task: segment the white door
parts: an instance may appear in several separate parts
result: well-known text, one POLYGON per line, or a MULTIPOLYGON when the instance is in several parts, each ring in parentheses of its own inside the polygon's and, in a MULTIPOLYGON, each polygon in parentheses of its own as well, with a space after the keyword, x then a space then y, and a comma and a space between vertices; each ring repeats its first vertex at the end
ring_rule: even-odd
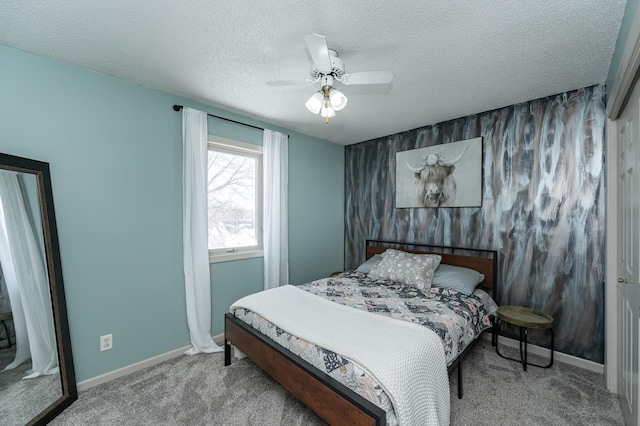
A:
POLYGON ((639 249, 640 237, 640 146, 640 84, 636 83, 631 96, 615 127, 618 131, 615 140, 617 144, 617 269, 618 276, 617 293, 617 349, 618 356, 617 389, 626 425, 640 425, 639 411, 638 378, 640 318, 640 253, 639 249))

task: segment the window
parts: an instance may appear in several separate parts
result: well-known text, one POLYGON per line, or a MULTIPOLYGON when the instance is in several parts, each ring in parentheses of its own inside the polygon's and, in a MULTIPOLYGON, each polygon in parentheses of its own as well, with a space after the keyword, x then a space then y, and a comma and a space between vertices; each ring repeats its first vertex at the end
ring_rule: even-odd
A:
POLYGON ((208 155, 208 233, 209 258, 211 262, 217 262, 263 256, 262 231, 262 147, 213 136, 209 136, 208 155))

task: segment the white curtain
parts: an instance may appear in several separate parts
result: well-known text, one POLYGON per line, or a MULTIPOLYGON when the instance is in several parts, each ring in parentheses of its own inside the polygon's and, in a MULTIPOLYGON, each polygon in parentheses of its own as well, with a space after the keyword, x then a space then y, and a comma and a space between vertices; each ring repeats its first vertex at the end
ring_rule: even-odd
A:
POLYGON ((264 264, 264 288, 268 289, 288 284, 289 279, 288 262, 288 135, 265 129, 263 135, 264 181, 264 264))
POLYGON ((190 331, 192 348, 185 353, 189 355, 216 352, 224 350, 211 339, 211 289, 208 250, 207 187, 207 166, 208 162, 207 139, 207 113, 184 107, 182 116, 183 122, 183 228, 184 268, 188 326, 190 331))
POLYGON ((19 185, 17 173, 4 171, 0 175, 0 260, 9 294, 16 337, 16 358, 4 370, 15 368, 31 357, 32 367, 26 379, 43 375, 56 374, 59 370, 49 283, 44 261, 39 246, 39 241, 29 220, 24 197, 19 185))

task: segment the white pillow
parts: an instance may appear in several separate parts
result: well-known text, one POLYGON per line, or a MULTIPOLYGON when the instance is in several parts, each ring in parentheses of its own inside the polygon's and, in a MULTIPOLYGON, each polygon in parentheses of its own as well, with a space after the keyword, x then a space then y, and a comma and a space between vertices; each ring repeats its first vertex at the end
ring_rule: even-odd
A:
POLYGON ((433 279, 432 286, 459 291, 467 295, 471 295, 478 284, 484 280, 484 275, 477 271, 472 269, 457 266, 442 264, 436 269, 433 279))
POLYGON ((427 291, 431 288, 431 284, 434 273, 441 260, 441 256, 429 254, 414 254, 388 248, 385 252, 382 260, 373 268, 369 274, 370 277, 376 279, 385 279, 413 286, 423 291, 427 291))

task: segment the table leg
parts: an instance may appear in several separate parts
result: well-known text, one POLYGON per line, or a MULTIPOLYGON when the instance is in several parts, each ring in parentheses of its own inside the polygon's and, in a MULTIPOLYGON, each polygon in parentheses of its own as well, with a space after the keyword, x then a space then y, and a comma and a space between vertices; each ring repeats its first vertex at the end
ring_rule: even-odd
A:
POLYGON ((554 332, 553 328, 550 329, 551 335, 551 349, 550 362, 548 366, 544 368, 546 368, 551 367, 553 363, 554 351, 554 332))
POLYGON ((521 327, 521 332, 524 336, 524 339, 521 338, 521 340, 524 340, 524 351, 523 366, 525 372, 527 370, 528 358, 528 353, 527 349, 528 341, 528 328, 526 327, 521 327), (524 332, 522 333, 523 328, 524 332))
MULTIPOLYGON (((495 335, 495 343, 496 353, 501 357, 508 360, 521 362, 520 363, 522 364, 522 346, 520 346, 520 355, 521 353, 520 359, 513 358, 506 356, 499 352, 498 337, 499 339, 500 331, 499 327, 495 335)), ((499 323, 496 323, 496 327, 497 325, 499 323)), ((525 369, 526 371, 526 367, 525 365, 525 369)))
POLYGON ((553 328, 549 329, 551 333, 551 350, 550 361, 546 366, 528 362, 528 327, 520 327, 519 351, 520 355, 519 359, 508 357, 500 353, 498 344, 499 328, 495 336, 495 341, 496 353, 501 357, 508 360, 521 362, 524 371, 527 371, 527 366, 529 365, 542 368, 549 368, 553 365, 554 357, 554 335, 553 328))
POLYGON ((11 340, 8 327, 5 320, 3 320, 2 323, 4 327, 5 331, 5 334, 7 338, 8 346, 6 347, 7 349, 11 348, 12 344, 11 345, 11 340))

